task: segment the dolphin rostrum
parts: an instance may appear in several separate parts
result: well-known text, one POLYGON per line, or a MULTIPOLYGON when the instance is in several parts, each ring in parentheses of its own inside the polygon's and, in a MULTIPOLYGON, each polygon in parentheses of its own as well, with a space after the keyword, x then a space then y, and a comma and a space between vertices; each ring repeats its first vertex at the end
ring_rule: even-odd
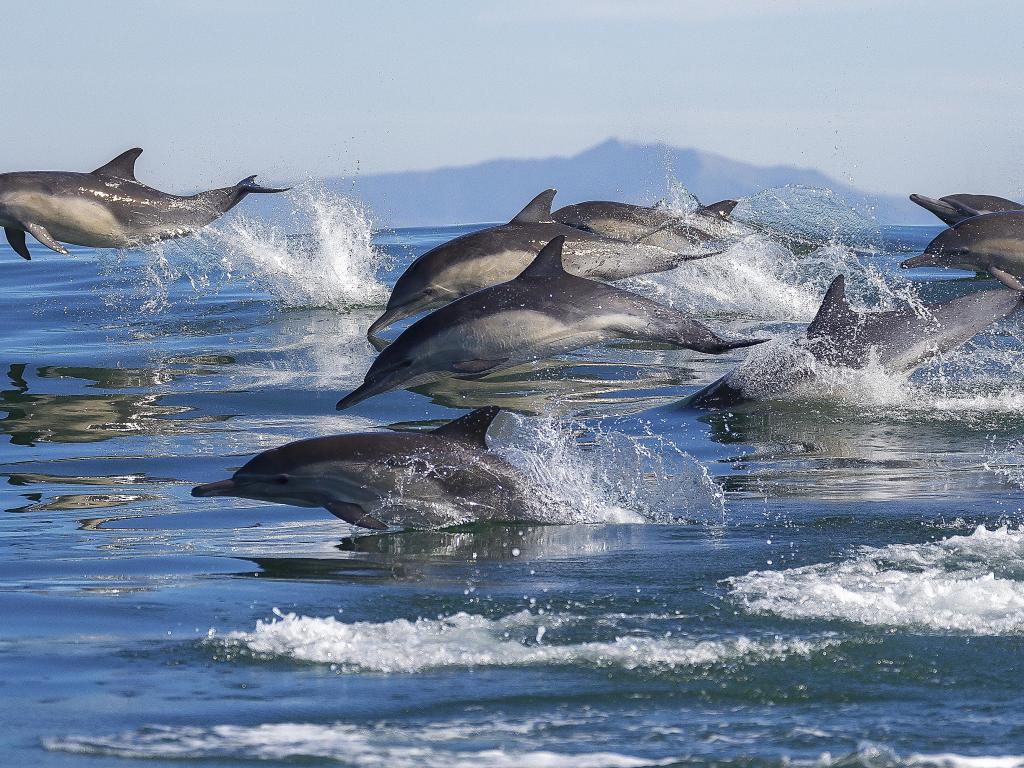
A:
POLYGON ((957 194, 935 199, 917 194, 911 194, 910 199, 915 203, 931 212, 948 225, 954 225, 968 218, 989 213, 1017 210, 1024 210, 1024 204, 996 196, 967 194, 957 194))
MULTIPOLYGON (((808 353, 817 361, 833 367, 860 369, 873 362, 893 372, 908 374, 930 359, 962 345, 988 326, 1021 310, 1024 306, 1024 296, 1017 292, 1001 289, 977 291, 946 302, 928 304, 917 310, 908 303, 893 310, 874 312, 857 312, 846 300, 844 276, 840 275, 830 285, 816 316, 807 329, 805 337, 794 344, 808 353)), ((741 366, 685 400, 686 406, 705 407, 729 406, 752 398, 754 389, 771 390, 771 382, 750 382, 741 366)), ((793 380, 788 371, 774 368, 769 375, 778 375, 781 385, 793 380)), ((813 375, 813 370, 800 369, 799 376, 813 375)))
POLYGON ((647 243, 626 243, 559 223, 552 218, 551 204, 557 190, 548 189, 538 195, 508 223, 458 237, 431 250, 417 258, 398 279, 387 304, 386 310, 368 329, 371 337, 400 320, 443 305, 477 290, 510 280, 526 268, 543 246, 559 235, 565 236, 565 263, 569 273, 595 279, 612 281, 674 268, 684 261, 707 257, 720 250, 692 244, 681 253, 647 243))
POLYGON ((389 432, 345 434, 297 441, 263 452, 244 465, 229 479, 194 487, 193 497, 237 497, 305 507, 322 507, 351 525, 380 530, 396 525, 420 527, 447 526, 483 519, 502 520, 528 520, 524 478, 509 463, 487 449, 486 432, 500 409, 488 405, 429 432, 389 432))
POLYGON ((610 201, 589 201, 562 207, 552 214, 555 221, 580 229, 629 243, 646 243, 677 252, 688 252, 729 236, 730 214, 737 204, 736 200, 724 200, 685 214, 675 212, 662 205, 648 207, 610 201))
POLYGON ((453 302, 414 323, 378 355, 366 375, 363 384, 336 404, 339 411, 374 395, 402 387, 418 386, 447 377, 473 378, 618 338, 657 342, 714 354, 759 343, 765 339, 726 340, 677 310, 656 303, 631 292, 569 274, 562 265, 563 235, 548 243, 520 275, 509 281, 476 292, 453 302))
POLYGON ((158 191, 139 182, 135 177, 134 166, 143 149, 135 148, 127 151, 90 173, 48 171, 0 173, 0 223, 12 248, 27 261, 31 258, 26 243, 26 231, 47 247, 59 253, 68 254, 61 242, 97 248, 127 248, 191 234, 223 215, 249 194, 282 192, 287 190, 259 186, 254 182, 255 176, 248 177, 232 187, 211 190, 191 196, 178 196, 158 191))
POLYGON ((981 215, 965 219, 945 230, 933 239, 922 254, 908 259, 900 263, 902 268, 927 267, 937 267, 988 273, 1013 290, 1024 291, 1024 211, 1008 211, 981 215))

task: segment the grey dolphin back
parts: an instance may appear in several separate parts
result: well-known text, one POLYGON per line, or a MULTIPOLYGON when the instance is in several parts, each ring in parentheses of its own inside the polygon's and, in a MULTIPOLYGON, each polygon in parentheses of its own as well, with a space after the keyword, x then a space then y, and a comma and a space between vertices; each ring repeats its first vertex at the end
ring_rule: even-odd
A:
POLYGON ((547 189, 539 194, 528 203, 509 223, 555 223, 551 211, 552 203, 557 191, 553 189, 547 189))
POLYGON ((106 176, 136 182, 135 169, 135 164, 138 158, 143 152, 143 148, 132 148, 122 153, 107 163, 92 171, 93 175, 106 176))
POLYGON ((461 442, 482 449, 487 450, 486 436, 488 429, 500 411, 498 406, 487 406, 475 410, 432 431, 436 436, 461 442))

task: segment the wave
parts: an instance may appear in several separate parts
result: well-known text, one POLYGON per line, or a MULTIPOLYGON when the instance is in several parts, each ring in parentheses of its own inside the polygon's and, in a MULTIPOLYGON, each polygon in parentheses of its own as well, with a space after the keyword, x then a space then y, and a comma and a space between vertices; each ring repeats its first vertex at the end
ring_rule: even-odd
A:
POLYGON ((754 639, 743 636, 708 641, 684 637, 620 636, 610 640, 578 643, 557 643, 558 632, 582 621, 578 617, 535 614, 525 610, 497 619, 461 612, 443 618, 344 623, 333 617, 318 618, 277 611, 275 620, 258 622, 253 632, 235 632, 210 641, 218 643, 225 661, 242 654, 257 658, 282 658, 330 665, 340 672, 414 673, 445 668, 541 666, 556 665, 601 667, 658 672, 709 666, 732 662, 754 663, 809 655, 835 644, 835 639, 754 639))
POLYGON ((880 548, 863 547, 851 559, 778 571, 756 571, 730 580, 731 595, 752 613, 776 615, 791 619, 819 619, 848 621, 873 626, 888 626, 939 632, 953 631, 979 635, 1003 635, 1024 633, 1024 530, 1002 527, 991 531, 980 525, 971 535, 955 536, 933 543, 892 545, 880 548))

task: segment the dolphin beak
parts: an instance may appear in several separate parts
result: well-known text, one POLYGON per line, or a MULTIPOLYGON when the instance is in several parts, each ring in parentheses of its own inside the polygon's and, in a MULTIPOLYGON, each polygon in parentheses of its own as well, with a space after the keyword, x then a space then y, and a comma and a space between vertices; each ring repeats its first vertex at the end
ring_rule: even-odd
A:
POLYGON ((936 253, 930 246, 924 253, 907 259, 900 263, 900 267, 904 269, 909 269, 919 267, 935 266, 933 258, 936 253))
POLYGON ((388 307, 383 314, 372 323, 367 332, 367 336, 375 336, 397 322, 418 313, 421 307, 426 307, 429 303, 423 299, 392 307, 388 307))
POLYGON ((344 410, 386 390, 386 388, 375 382, 373 383, 366 382, 351 392, 340 400, 336 405, 337 410, 344 410))
POLYGON ((231 496, 236 489, 236 485, 234 479, 228 479, 197 486, 192 489, 191 494, 194 497, 202 497, 231 496))

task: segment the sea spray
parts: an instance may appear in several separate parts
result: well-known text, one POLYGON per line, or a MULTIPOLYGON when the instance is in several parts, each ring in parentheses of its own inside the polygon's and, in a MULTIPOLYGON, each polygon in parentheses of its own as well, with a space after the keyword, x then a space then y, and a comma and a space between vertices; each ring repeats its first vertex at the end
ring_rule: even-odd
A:
POLYGON ((102 288, 111 306, 151 314, 161 312, 172 303, 195 303, 212 294, 222 294, 238 285, 264 293, 284 308, 311 307, 342 309, 382 305, 389 293, 378 273, 392 267, 391 258, 372 245, 372 223, 366 210, 354 199, 332 192, 315 183, 305 183, 286 194, 292 209, 275 221, 265 220, 240 210, 187 238, 157 243, 138 250, 102 253, 102 269, 110 283, 102 288))
POLYGON ((531 516, 546 523, 672 522, 682 518, 719 524, 724 516, 724 496, 703 465, 665 438, 651 434, 629 435, 607 427, 576 422, 559 422, 552 418, 529 419, 509 413, 492 432, 493 448, 526 476, 531 495, 531 516))

